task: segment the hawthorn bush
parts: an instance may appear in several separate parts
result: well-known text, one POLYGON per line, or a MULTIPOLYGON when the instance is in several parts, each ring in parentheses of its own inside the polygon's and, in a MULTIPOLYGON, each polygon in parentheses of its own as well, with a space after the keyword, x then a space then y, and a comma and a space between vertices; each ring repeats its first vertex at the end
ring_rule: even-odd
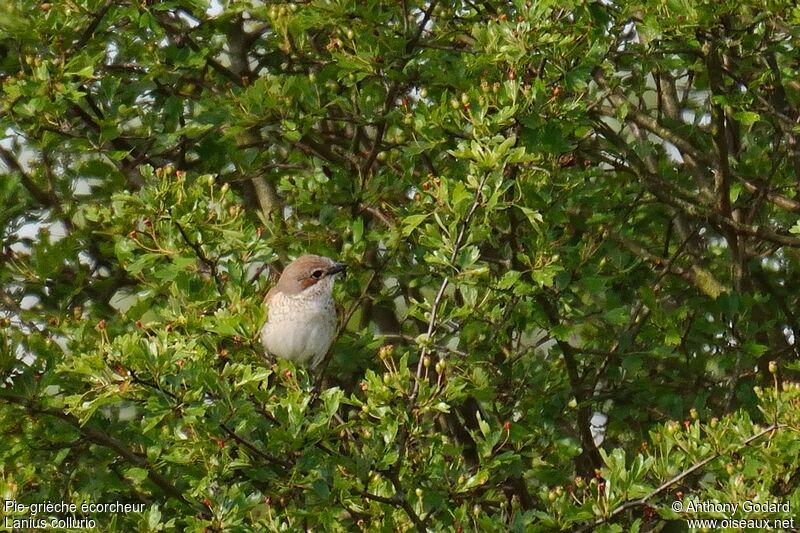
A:
POLYGON ((800 505, 800 387, 797 383, 800 221, 798 132, 800 12, 793 2, 565 2, 400 2, 313 0, 298 3, 86 0, 47 3, 14 0, 0 7, 2 261, 0 303, 0 489, 5 530, 18 529, 31 512, 4 502, 140 503, 143 512, 45 512, 39 517, 87 519, 104 531, 374 530, 623 531, 686 528, 686 518, 792 519, 800 505), (351 265, 335 290, 341 325, 328 362, 317 374, 265 357, 257 333, 267 314, 261 300, 283 266, 302 253, 320 253, 351 265), (764 511, 694 512, 689 502, 748 502, 782 504, 764 511), (595 410, 609 415, 605 441, 590 425, 595 410))

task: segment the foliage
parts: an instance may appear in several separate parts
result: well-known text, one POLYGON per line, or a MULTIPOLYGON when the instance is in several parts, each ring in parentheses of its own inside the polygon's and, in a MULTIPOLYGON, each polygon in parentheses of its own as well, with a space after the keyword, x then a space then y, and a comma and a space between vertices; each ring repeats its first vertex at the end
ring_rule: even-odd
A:
MULTIPOLYGON (((76 513, 109 531, 344 530, 638 531, 693 517, 792 519, 788 510, 728 515, 686 512, 687 502, 786 502, 800 509, 798 352, 796 346, 800 225, 798 129, 800 10, 790 2, 425 2, 311 0, 300 3, 81 0, 49 3, 15 0, 0 7, 2 212, 0 387, 0 490, 5 501, 144 502, 143 513, 76 513), (266 315, 260 300, 283 264, 307 251, 349 262, 351 272, 335 287, 342 326, 321 379, 285 361, 265 361, 257 336, 266 315), (611 417, 606 442, 595 447, 588 420, 596 409, 611 417)), ((31 516, 4 508, 4 520, 31 516)))

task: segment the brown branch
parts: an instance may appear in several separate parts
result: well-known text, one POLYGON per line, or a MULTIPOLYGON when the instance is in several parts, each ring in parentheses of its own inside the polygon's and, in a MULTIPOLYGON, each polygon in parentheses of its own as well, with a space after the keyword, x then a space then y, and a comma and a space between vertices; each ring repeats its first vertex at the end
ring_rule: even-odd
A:
POLYGON ((23 186, 34 199, 43 207, 50 208, 54 208, 58 206, 58 198, 42 189, 36 185, 28 174, 23 168, 15 156, 11 152, 0 146, 0 157, 9 170, 17 173, 23 186))
POLYGON ((224 295, 224 284, 218 272, 218 259, 209 259, 200 245, 192 241, 182 226, 172 212, 171 208, 167 209, 172 221, 178 229, 181 236, 184 241, 195 253, 198 259, 202 264, 207 266, 210 270, 220 295, 224 295))
MULTIPOLYGON (((586 457, 590 463, 588 467, 584 467, 579 469, 583 475, 589 475, 602 464, 602 458, 591 434, 589 402, 589 394, 583 385, 578 369, 578 363, 576 357, 577 350, 565 341, 558 339, 556 341, 563 355, 572 393, 578 403, 577 415, 577 428, 583 450, 582 456, 586 457)), ((556 327, 562 322, 555 304, 552 299, 540 295, 537 299, 551 326, 556 327)))
POLYGON ((107 0, 105 4, 101 6, 99 10, 93 15, 92 20, 82 33, 79 39, 72 45, 67 53, 68 57, 85 46, 88 42, 109 10, 114 4, 114 0, 107 0))
POLYGON ((712 298, 716 298, 723 292, 729 292, 729 289, 721 283, 709 272, 698 265, 692 265, 691 269, 686 269, 674 264, 674 257, 669 259, 665 259, 652 253, 636 242, 610 230, 606 230, 610 239, 616 242, 635 255, 653 265, 663 268, 664 272, 668 272, 684 279, 712 298))
POLYGON ((279 465, 284 468, 284 475, 285 471, 291 468, 291 464, 287 462, 271 456, 257 448, 256 446, 246 439, 240 436, 232 429, 224 423, 220 423, 219 427, 239 444, 248 449, 258 457, 269 463, 279 465))
POLYGON ((382 223, 389 228, 394 228, 396 224, 395 222, 389 214, 383 212, 380 208, 368 205, 364 203, 360 203, 358 207, 360 211, 371 215, 374 219, 378 220, 382 223))
MULTIPOLYGON (((170 23, 167 18, 169 16, 159 11, 160 16, 156 16, 156 19, 161 26, 173 39, 178 48, 183 44, 188 45, 194 53, 201 51, 201 47, 185 32, 170 23)), ((238 75, 215 58, 209 53, 205 58, 207 64, 214 70, 239 87, 243 87, 244 83, 242 77, 238 75)))
MULTIPOLYGON (((717 211, 726 218, 733 218, 730 199, 730 190, 733 179, 729 160, 731 153, 728 139, 729 135, 727 119, 725 111, 721 105, 715 101, 715 97, 724 95, 722 68, 722 62, 713 37, 704 47, 705 56, 711 94, 710 100, 712 126, 711 135, 715 151, 714 184, 715 206, 717 211)), ((744 265, 746 258, 744 251, 745 247, 740 234, 728 226, 725 231, 725 236, 731 251, 734 286, 737 291, 741 289, 745 274, 744 265)))
POLYGON ((749 192, 759 194, 763 194, 767 201, 787 211, 794 213, 800 213, 800 202, 795 200, 768 190, 764 191, 765 187, 757 184, 744 178, 740 178, 740 181, 749 192))
POLYGON ((363 491, 361 494, 364 498, 403 509, 414 524, 417 530, 421 532, 428 531, 423 521, 416 513, 405 498, 398 494, 392 497, 386 497, 363 491))
POLYGON ((604 124, 599 123, 595 126, 601 134, 618 149, 622 151, 631 165, 635 168, 637 174, 652 185, 647 190, 661 201, 678 209, 688 215, 695 218, 716 223, 719 227, 732 229, 739 234, 758 238, 778 244, 797 248, 800 247, 800 239, 783 233, 779 233, 767 227, 743 223, 723 215, 704 203, 699 205, 694 200, 703 200, 704 193, 694 194, 680 187, 671 181, 660 178, 657 174, 648 170, 647 165, 632 152, 618 134, 614 132, 604 124))
MULTIPOLYGON (((682 241, 675 251, 665 263, 659 264, 662 268, 661 272, 652 283, 654 292, 658 292, 661 286, 661 282, 668 273, 674 273, 673 265, 681 256, 697 232, 697 229, 684 237, 682 241)), ((631 317, 627 328, 629 340, 628 344, 632 344, 645 324, 651 313, 649 309, 643 313, 639 314, 643 307, 641 300, 636 303, 637 307, 631 317)), ((621 345, 618 339, 607 354, 599 353, 606 356, 599 370, 595 373, 595 378, 590 390, 595 391, 606 370, 619 356, 619 349, 621 345)), ((585 348, 581 348, 581 353, 590 353, 585 348)), ((654 256, 658 261, 663 261, 661 257, 654 256)), ((609 233, 609 237, 614 241, 614 237, 609 233)), ((669 246, 667 241, 665 247, 669 246)))

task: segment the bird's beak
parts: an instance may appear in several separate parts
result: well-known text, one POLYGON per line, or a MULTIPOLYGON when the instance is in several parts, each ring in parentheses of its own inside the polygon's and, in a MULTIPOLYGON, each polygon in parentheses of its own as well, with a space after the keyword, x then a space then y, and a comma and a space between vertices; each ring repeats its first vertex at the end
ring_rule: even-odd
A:
POLYGON ((346 264, 337 262, 333 266, 328 269, 327 274, 329 275, 333 275, 339 273, 344 273, 346 270, 347 266, 346 264))

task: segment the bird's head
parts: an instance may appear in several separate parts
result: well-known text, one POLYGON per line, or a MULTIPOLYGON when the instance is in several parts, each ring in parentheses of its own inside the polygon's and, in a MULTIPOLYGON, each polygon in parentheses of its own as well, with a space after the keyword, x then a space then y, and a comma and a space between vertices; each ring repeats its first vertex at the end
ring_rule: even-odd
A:
POLYGON ((345 264, 336 262, 329 258, 322 256, 308 254, 300 257, 287 266, 280 277, 278 282, 271 292, 278 291, 288 296, 312 296, 323 295, 331 293, 336 274, 343 272, 346 268, 345 264))

